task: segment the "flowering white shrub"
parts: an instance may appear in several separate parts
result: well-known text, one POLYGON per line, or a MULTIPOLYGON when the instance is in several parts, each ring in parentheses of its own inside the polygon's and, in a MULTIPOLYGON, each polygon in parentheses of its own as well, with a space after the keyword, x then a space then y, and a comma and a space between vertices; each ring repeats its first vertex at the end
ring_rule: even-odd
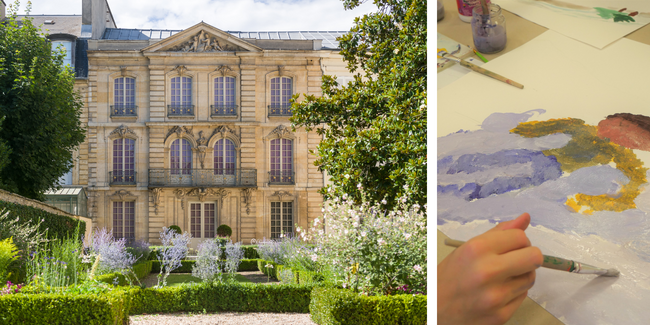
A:
POLYGON ((160 271, 156 288, 160 288, 166 286, 166 279, 173 270, 181 266, 181 260, 184 259, 188 251, 188 245, 192 236, 187 232, 180 234, 174 230, 163 226, 163 231, 160 232, 160 237, 162 245, 158 252, 158 260, 160 264, 160 271))
POLYGON ((345 287, 350 287, 369 294, 390 294, 404 292, 426 294, 426 238, 427 234, 426 205, 423 210, 419 205, 406 206, 407 198, 401 198, 392 211, 386 211, 382 204, 371 205, 366 202, 356 204, 344 198, 324 208, 323 223, 327 223, 327 234, 320 220, 316 219, 309 234, 298 228, 302 238, 315 241, 319 247, 317 259, 321 259, 324 265, 330 265, 335 282, 345 287))
POLYGON ((281 238, 261 241, 258 245, 257 251, 261 258, 267 260, 272 261, 278 264, 285 265, 295 270, 311 271, 312 272, 321 270, 321 265, 318 261, 316 252, 318 248, 306 246, 303 235, 303 240, 297 236, 282 236, 281 238))
POLYGON ((221 262, 219 258, 221 251, 220 244, 214 240, 210 239, 199 243, 197 258, 192 270, 192 276, 200 278, 203 282, 221 281, 222 271, 221 262))

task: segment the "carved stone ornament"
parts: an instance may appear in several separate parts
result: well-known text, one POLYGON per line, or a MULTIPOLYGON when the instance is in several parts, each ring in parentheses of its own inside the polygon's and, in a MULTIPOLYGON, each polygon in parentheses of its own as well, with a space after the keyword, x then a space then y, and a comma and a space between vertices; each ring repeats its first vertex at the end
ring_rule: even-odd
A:
POLYGON ((122 76, 126 76, 127 68, 127 66, 120 66, 121 74, 122 76))
POLYGON ((133 130, 128 128, 126 125, 122 124, 110 133, 109 136, 110 137, 116 136, 122 138, 126 136, 127 135, 132 135, 137 137, 137 136, 133 130))
POLYGON ((196 148, 198 155, 200 164, 202 169, 206 168, 205 167, 205 159, 207 150, 207 146, 203 145, 204 146, 199 146, 196 148))
POLYGON ((283 76, 285 69, 285 67, 281 65, 278 65, 278 72, 279 76, 283 76))
POLYGON ((219 71, 221 74, 225 76, 227 73, 232 71, 232 70, 229 66, 225 65, 221 65, 214 71, 219 71))
POLYGON ((217 38, 202 30, 195 35, 189 40, 171 48, 169 51, 182 52, 194 52, 196 53, 207 52, 240 51, 240 47, 224 43, 220 43, 217 38))
POLYGON ((177 133, 178 138, 182 138, 183 136, 187 134, 190 138, 194 139, 195 138, 193 132, 193 127, 179 126, 175 126, 170 129, 169 130, 165 138, 165 142, 166 141, 168 137, 175 133, 176 135, 177 133))
POLYGON ((119 200, 124 200, 124 198, 129 197, 134 197, 134 195, 130 192, 126 190, 122 189, 115 192, 112 196, 115 197, 119 198, 119 200))
POLYGON ((295 138, 295 137, 289 128, 283 125, 279 125, 267 135, 268 136, 264 138, 295 138))
POLYGON ((153 197, 153 201, 155 210, 155 214, 158 214, 158 209, 160 202, 160 196, 162 192, 163 189, 161 188, 153 188, 151 190, 153 197))
POLYGON ((250 213, 250 206, 252 199, 252 192, 256 189, 250 188, 243 188, 242 190, 243 200, 246 207, 246 212, 248 216, 250 213))
POLYGON ((182 189, 177 189, 173 192, 177 198, 181 200, 181 209, 185 210, 184 209, 184 202, 183 198, 186 194, 186 192, 182 189))
POLYGON ((238 140, 235 142, 239 142, 239 137, 236 133, 235 130, 225 125, 221 125, 216 128, 215 129, 210 137, 210 139, 216 135, 221 137, 219 138, 226 138, 228 137, 233 138, 238 140))
POLYGON ((277 191, 270 195, 273 196, 277 196, 282 203, 283 199, 283 198, 288 197, 293 197, 293 195, 286 191, 277 191))
POLYGON ((186 66, 182 65, 178 65, 172 70, 176 70, 180 75, 184 75, 187 71, 188 70, 186 66))

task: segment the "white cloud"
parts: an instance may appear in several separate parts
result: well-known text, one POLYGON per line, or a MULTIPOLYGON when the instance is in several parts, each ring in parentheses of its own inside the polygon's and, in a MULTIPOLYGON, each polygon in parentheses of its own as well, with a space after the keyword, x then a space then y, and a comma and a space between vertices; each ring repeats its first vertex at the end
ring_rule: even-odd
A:
MULTIPOLYGON (((375 11, 377 7, 369 1, 351 11, 344 10, 342 0, 302 0, 294 1, 272 0, 265 1, 245 0, 234 1, 218 0, 163 1, 155 0, 110 0, 108 2, 118 27, 123 28, 185 29, 203 21, 223 30, 242 31, 307 30, 349 30, 353 25, 354 18, 375 11)), ((81 0, 32 0, 32 14, 81 14, 81 0)), ((24 13, 25 1, 22 2, 20 14, 24 13)))

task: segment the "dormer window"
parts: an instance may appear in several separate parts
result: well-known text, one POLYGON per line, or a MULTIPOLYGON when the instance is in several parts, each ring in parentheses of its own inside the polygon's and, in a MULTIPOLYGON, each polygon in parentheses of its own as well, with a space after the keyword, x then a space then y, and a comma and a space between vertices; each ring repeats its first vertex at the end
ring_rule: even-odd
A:
POLYGON ((63 64, 64 66, 73 67, 72 60, 72 42, 70 41, 52 41, 51 43, 52 47, 52 51, 61 51, 65 53, 65 55, 63 59, 63 64))

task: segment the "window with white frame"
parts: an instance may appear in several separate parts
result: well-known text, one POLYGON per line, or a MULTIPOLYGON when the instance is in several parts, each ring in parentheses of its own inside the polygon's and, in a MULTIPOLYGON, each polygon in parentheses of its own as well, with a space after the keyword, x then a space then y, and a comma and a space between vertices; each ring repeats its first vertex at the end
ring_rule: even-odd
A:
POLYGON ((216 213, 216 203, 200 203, 190 203, 190 231, 193 238, 215 238, 216 213))
POLYGON ((188 77, 182 77, 178 76, 171 79, 171 102, 169 114, 179 116, 194 116, 194 107, 192 104, 192 78, 188 77))
POLYGON ((188 140, 184 139, 177 139, 172 142, 170 153, 170 162, 171 174, 176 175, 182 174, 185 175, 190 175, 192 168, 192 153, 191 146, 188 140))
POLYGON ((270 141, 270 183, 290 184, 294 184, 293 159, 293 140, 280 138, 278 139, 274 139, 270 141))
POLYGON ((231 115, 236 115, 235 86, 235 78, 224 76, 222 77, 218 77, 214 79, 214 103, 211 114, 212 116, 231 115))
POLYGON ((231 140, 227 139, 221 139, 216 142, 214 148, 214 175, 235 175, 236 162, 235 153, 236 153, 234 144, 231 140))
POLYGON ((276 77, 271 79, 271 90, 270 88, 271 96, 271 104, 269 107, 269 116, 291 116, 290 102, 292 95, 292 79, 288 77, 276 77))
POLYGON ((113 168, 110 179, 111 179, 111 184, 135 184, 135 140, 127 138, 121 138, 113 140, 113 168))
POLYGON ((135 93, 135 79, 128 77, 120 77, 115 79, 114 80, 114 104, 111 110, 111 116, 136 116, 135 93))
POLYGON ((64 51, 63 66, 72 67, 73 67, 72 58, 72 42, 70 41, 51 41, 52 51, 64 51))
POLYGON ((122 238, 126 238, 127 240, 131 240, 135 239, 135 201, 113 201, 113 236, 117 239, 122 238))
POLYGON ((293 235, 293 202, 271 202, 271 239, 278 238, 282 235, 293 235))

